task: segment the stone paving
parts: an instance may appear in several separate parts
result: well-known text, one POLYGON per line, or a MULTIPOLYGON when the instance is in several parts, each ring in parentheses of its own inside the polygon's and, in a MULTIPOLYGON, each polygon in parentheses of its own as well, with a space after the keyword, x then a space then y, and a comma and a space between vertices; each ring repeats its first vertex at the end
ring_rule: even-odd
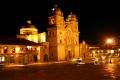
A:
POLYGON ((75 64, 59 63, 55 63, 51 64, 36 64, 24 66, 10 67, 0 68, 0 80, 120 80, 120 65, 118 64, 102 64, 98 65, 90 64, 75 64))

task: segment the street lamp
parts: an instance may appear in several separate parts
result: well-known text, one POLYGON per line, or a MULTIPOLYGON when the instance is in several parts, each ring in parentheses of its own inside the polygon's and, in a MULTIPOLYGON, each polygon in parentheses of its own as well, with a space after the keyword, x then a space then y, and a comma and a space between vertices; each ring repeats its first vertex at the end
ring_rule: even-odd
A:
POLYGON ((108 45, 109 43, 109 45, 113 43, 113 39, 112 38, 108 38, 106 41, 108 45))

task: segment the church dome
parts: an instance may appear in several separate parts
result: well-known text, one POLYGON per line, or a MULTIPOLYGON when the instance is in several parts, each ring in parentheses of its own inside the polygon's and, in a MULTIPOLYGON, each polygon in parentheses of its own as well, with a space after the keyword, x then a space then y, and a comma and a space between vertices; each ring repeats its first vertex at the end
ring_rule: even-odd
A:
POLYGON ((22 28, 32 28, 36 29, 37 28, 33 25, 32 25, 30 20, 28 20, 26 25, 22 26, 22 28))
POLYGON ((37 28, 33 25, 32 25, 30 20, 28 20, 26 25, 22 26, 22 28, 20 30, 20 34, 27 34, 28 35, 33 34, 37 34, 38 32, 37 28))

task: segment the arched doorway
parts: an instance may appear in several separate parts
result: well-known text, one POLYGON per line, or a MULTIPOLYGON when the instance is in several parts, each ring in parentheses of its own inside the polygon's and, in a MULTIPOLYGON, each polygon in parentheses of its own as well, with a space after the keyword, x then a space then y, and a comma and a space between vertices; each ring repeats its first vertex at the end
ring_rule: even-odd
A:
POLYGON ((71 55, 71 51, 68 51, 68 58, 71 59, 72 58, 71 55))
POLYGON ((46 53, 44 56, 44 62, 48 62, 48 55, 46 53))

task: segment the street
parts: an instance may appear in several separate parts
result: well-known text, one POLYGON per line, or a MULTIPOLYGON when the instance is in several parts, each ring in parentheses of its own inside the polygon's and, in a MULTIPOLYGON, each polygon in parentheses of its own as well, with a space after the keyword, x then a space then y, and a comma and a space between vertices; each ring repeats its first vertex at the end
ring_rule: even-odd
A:
POLYGON ((56 63, 52 64, 38 64, 26 66, 16 67, 11 67, 1 68, 0 71, 0 80, 120 80, 120 65, 118 64, 102 64, 98 65, 90 64, 75 64, 59 63, 56 63))

